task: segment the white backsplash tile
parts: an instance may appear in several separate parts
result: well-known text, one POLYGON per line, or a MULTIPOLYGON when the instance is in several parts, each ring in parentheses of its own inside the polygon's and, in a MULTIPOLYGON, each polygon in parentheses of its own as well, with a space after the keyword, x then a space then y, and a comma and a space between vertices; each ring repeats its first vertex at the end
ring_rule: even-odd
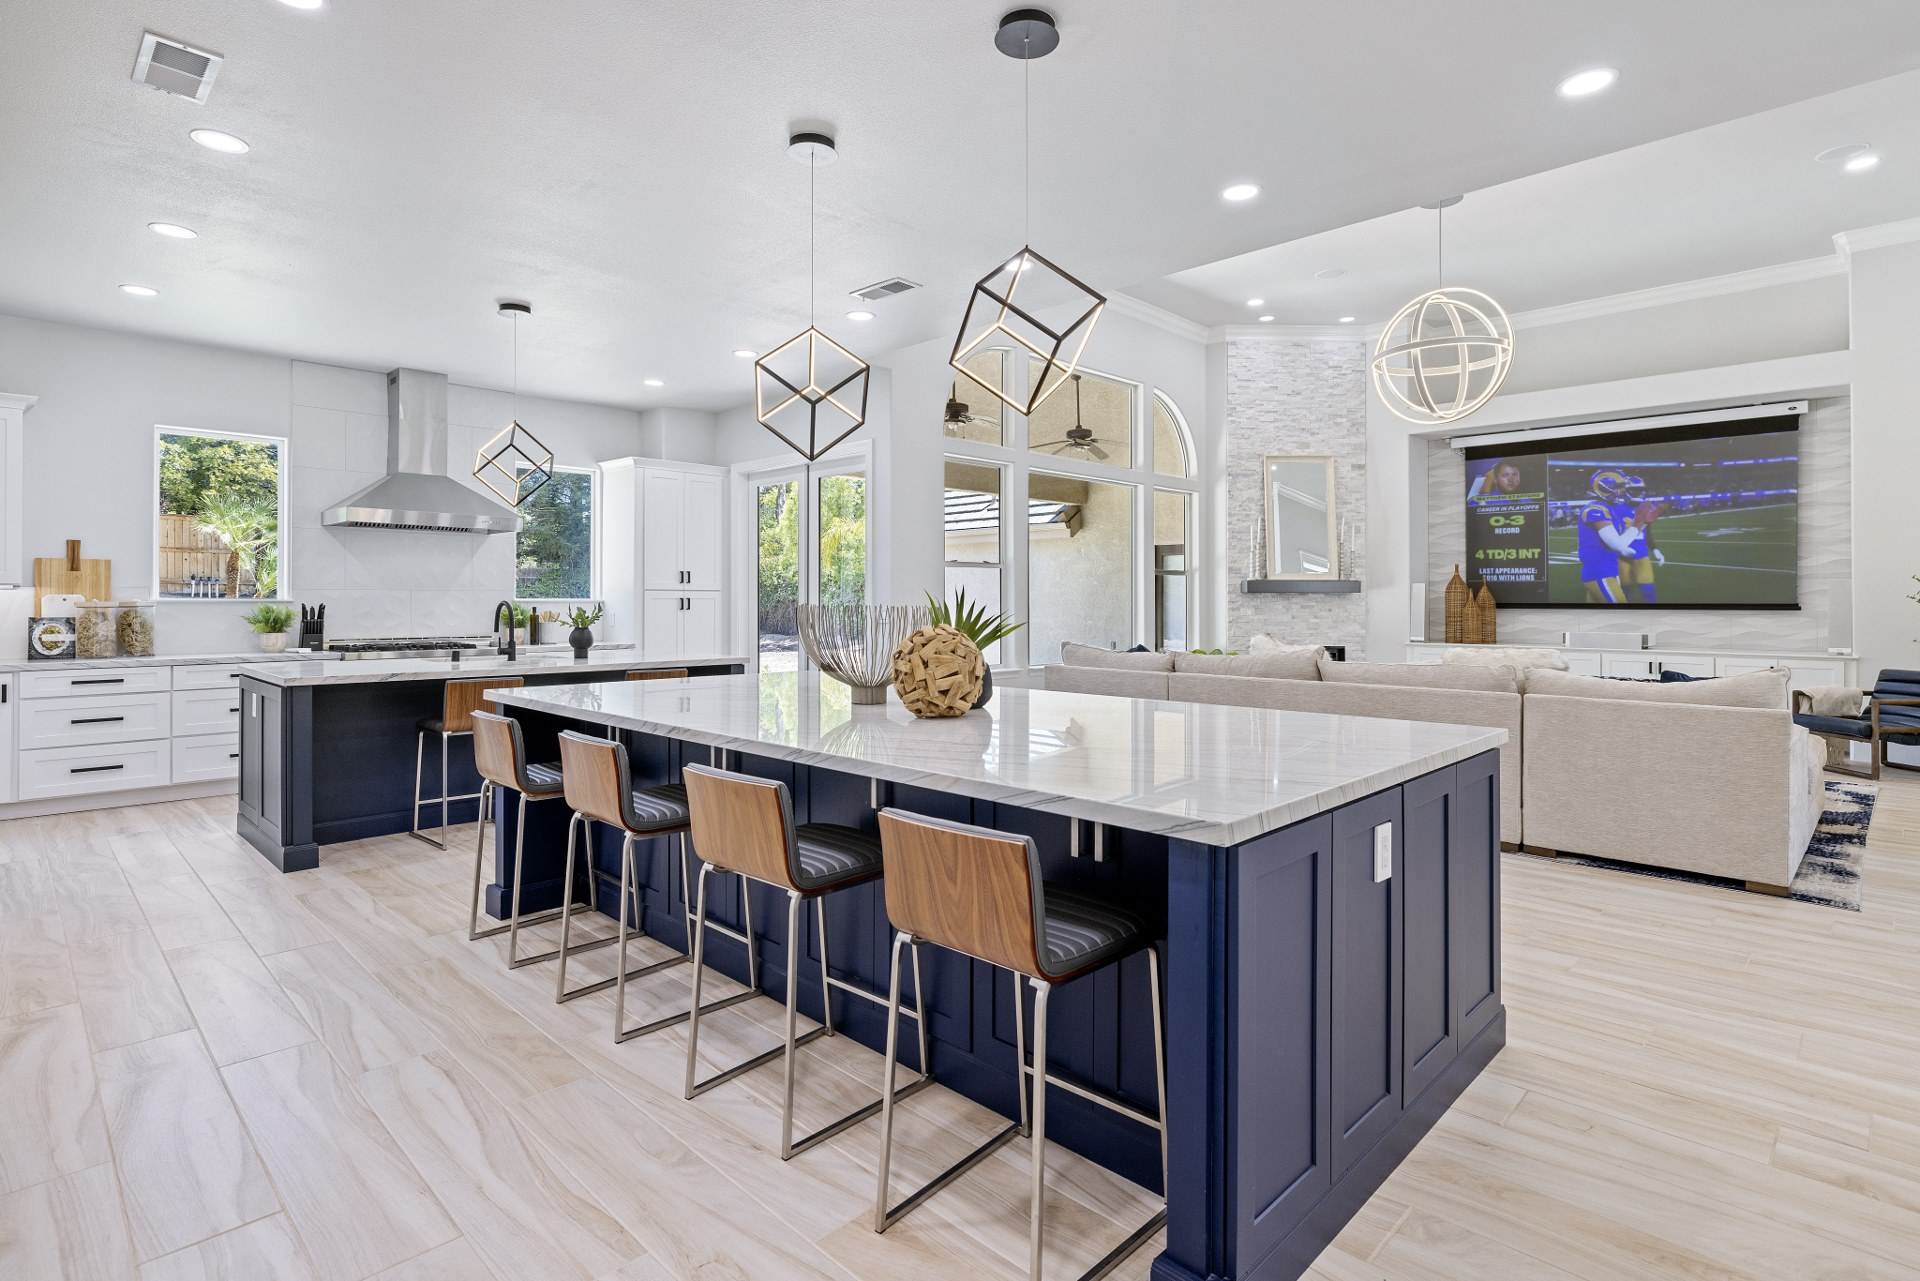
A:
POLYGON ((384 420, 387 408, 386 378, 384 372, 357 370, 294 360, 291 364, 291 401, 293 405, 343 410, 378 415, 384 420))
POLYGON ((289 427, 289 448, 288 461, 291 465, 339 470, 345 468, 345 411, 296 405, 291 408, 289 427))
POLYGON ((344 461, 340 465, 349 470, 382 473, 386 466, 389 426, 386 414, 348 413, 344 414, 344 461))

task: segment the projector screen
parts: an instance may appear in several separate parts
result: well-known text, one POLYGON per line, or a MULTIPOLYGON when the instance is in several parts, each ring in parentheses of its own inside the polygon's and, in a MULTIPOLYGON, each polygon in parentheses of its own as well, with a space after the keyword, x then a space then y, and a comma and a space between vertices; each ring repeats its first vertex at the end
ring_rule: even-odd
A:
POLYGON ((1501 606, 1624 608, 1797 608, 1798 419, 1778 417, 1466 449, 1467 578, 1473 585, 1484 579, 1501 606))

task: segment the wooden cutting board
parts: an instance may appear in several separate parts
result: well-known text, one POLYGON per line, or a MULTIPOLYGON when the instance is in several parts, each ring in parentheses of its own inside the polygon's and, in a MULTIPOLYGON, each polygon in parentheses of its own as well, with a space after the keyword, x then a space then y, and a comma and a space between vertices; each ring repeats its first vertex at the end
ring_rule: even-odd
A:
POLYGON ((33 579, 35 616, 44 616, 42 612, 44 597, 49 594, 78 594, 89 600, 112 600, 111 559, 81 559, 79 540, 68 540, 66 557, 35 558, 33 579))

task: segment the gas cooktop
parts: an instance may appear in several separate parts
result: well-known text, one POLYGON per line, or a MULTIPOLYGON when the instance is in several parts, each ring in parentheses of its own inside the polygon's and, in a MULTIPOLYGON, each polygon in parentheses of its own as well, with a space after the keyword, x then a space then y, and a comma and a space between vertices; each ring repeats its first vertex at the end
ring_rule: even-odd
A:
POLYGON ((492 646, 490 641, 461 637, 399 637, 395 638, 362 638, 329 640, 325 645, 326 652, 337 654, 344 660, 360 660, 432 656, 444 654, 453 657, 463 652, 492 646))

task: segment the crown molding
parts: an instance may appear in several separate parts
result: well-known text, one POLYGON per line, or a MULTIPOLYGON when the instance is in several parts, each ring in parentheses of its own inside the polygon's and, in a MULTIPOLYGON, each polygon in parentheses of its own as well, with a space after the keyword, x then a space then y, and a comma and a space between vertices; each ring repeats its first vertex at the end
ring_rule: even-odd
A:
POLYGON ((1745 292, 1841 274, 1848 270, 1844 256, 1838 255, 1782 263, 1754 269, 1514 313, 1510 318, 1516 329, 1545 326, 1745 292))
POLYGON ((1207 331, 1209 343, 1249 341, 1293 341, 1367 344, 1373 331, 1360 325, 1321 325, 1233 324, 1214 327, 1207 331))
POLYGON ((1209 330, 1205 326, 1169 311, 1122 293, 1114 293, 1107 296, 1107 307, 1117 314, 1138 320, 1181 338, 1198 343, 1209 342, 1209 330))
POLYGON ((1852 253, 1920 240, 1920 218, 1910 218, 1864 228, 1836 233, 1833 237, 1838 256, 1843 262, 1851 258, 1852 253))
POLYGON ((37 403, 38 396, 18 394, 0 393, 0 408, 15 409, 25 412, 37 403))

